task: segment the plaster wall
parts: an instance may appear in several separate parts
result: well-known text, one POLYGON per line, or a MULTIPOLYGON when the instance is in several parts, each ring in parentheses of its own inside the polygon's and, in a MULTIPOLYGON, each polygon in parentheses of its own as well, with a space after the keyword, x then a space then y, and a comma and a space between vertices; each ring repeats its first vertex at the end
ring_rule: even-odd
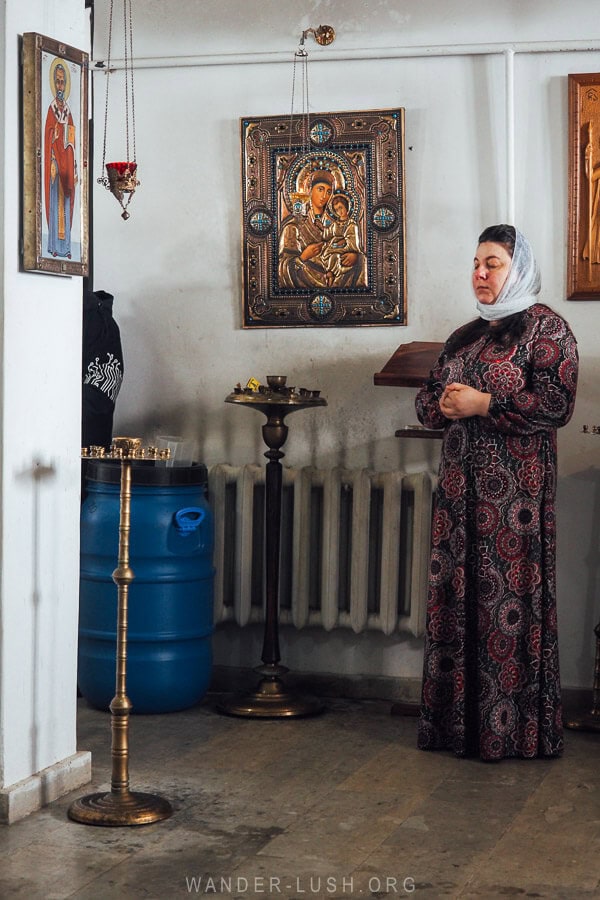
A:
MULTIPOLYGON (((443 340, 454 327, 475 315, 469 279, 476 238, 483 227, 508 217, 504 60, 501 54, 458 53, 443 57, 394 58, 385 48, 443 45, 487 45, 529 41, 586 42, 597 26, 591 2, 515 3, 377 2, 280 3, 150 0, 136 11, 134 53, 144 65, 135 72, 137 153, 141 186, 130 204, 131 219, 124 223, 115 200, 98 185, 94 195, 95 288, 113 292, 125 352, 125 380, 117 405, 115 431, 151 438, 160 430, 196 437, 204 463, 264 463, 259 418, 222 404, 235 383, 272 372, 288 373, 292 383, 320 388, 330 404, 326 411, 305 412, 292 419, 284 464, 435 470, 437 461, 432 443, 394 439, 395 428, 414 421, 414 389, 374 387, 373 378, 399 344, 415 340, 443 340), (290 114, 292 57, 303 29, 324 23, 337 29, 336 43, 328 51, 309 41, 311 109, 315 111, 402 107, 406 109, 406 157, 408 325, 399 327, 276 329, 241 329, 240 162, 239 119, 245 115, 290 114), (360 51, 381 48, 380 58, 359 59, 360 51)), ((566 687, 590 687, 592 679, 593 627, 598 617, 600 482, 596 437, 581 434, 581 425, 599 420, 594 386, 600 373, 597 339, 598 302, 566 302, 567 184, 567 73, 600 71, 600 52, 576 51, 515 54, 515 221, 533 243, 542 270, 544 300, 570 321, 581 346, 581 379, 574 420, 560 432, 558 588, 563 682, 566 687)), ((284 631, 283 659, 299 670, 415 678, 421 674, 422 644, 405 636, 284 631)), ((215 638, 216 663, 254 666, 260 655, 259 637, 250 630, 220 629, 215 638)), ((105 74, 95 73, 96 166, 92 182, 100 175, 105 74)), ((106 56, 106 2, 96 1, 95 59, 106 56)), ((124 153, 109 131, 108 158, 124 153)), ((115 75, 110 96, 114 122, 119 75, 115 75)))
POLYGON ((80 462, 81 308, 82 280, 19 272, 21 156, 20 141, 20 34, 33 30, 85 50, 89 45, 89 22, 81 0, 7 0, 1 7, 3 53, 0 74, 0 105, 4 126, 0 143, 0 163, 2 170, 0 272, 0 348, 2 367, 0 410, 2 432, 0 526, 0 788, 6 788, 75 754, 80 462))

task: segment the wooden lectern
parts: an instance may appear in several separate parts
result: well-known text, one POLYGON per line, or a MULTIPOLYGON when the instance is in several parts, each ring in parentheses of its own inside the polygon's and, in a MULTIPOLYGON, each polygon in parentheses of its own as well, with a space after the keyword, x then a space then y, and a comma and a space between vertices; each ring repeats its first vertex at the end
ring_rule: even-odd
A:
MULTIPOLYGON (((381 371, 374 375, 374 384, 388 386, 415 387, 419 388, 424 384, 443 347, 443 343, 433 342, 416 342, 400 345, 381 371)), ((410 425, 403 427, 395 432, 395 437, 410 437, 440 439, 443 435, 443 430, 432 430, 420 425, 410 425)))
POLYGON ((407 344, 400 345, 380 372, 374 375, 374 385, 381 385, 415 387, 421 387, 426 380, 442 349, 443 344, 436 342, 422 342, 414 341, 407 344))

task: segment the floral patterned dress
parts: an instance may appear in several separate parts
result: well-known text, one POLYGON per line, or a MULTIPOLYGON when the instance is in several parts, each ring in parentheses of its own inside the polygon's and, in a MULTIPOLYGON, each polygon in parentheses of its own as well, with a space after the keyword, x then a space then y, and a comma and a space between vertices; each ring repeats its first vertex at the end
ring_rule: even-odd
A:
POLYGON ((555 549, 556 429, 569 421, 574 407, 578 368, 577 343, 567 323, 547 307, 537 303, 523 312, 525 331, 518 344, 502 347, 494 340, 493 329, 451 355, 442 354, 416 399, 418 419, 427 427, 445 429, 432 527, 430 578, 421 714, 417 743, 421 749, 452 749, 458 756, 477 755, 486 760, 519 757, 557 756, 563 748, 556 610, 555 549), (457 381, 493 395, 488 415, 448 421, 439 410, 439 398, 446 384, 457 381))

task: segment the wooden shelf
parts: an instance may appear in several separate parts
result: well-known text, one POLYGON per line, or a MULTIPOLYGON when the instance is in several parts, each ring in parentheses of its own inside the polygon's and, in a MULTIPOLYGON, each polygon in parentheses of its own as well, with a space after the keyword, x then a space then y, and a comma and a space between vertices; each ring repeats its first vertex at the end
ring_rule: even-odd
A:
POLYGON ((444 435, 444 429, 429 429, 424 426, 417 424, 404 426, 395 431, 395 436, 399 438, 409 438, 432 439, 442 439, 444 435))

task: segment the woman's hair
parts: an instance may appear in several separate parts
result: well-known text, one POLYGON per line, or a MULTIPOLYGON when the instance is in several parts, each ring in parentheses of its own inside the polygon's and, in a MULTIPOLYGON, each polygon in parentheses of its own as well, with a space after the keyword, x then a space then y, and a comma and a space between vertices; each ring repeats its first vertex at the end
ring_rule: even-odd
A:
POLYGON ((516 238, 516 232, 513 226, 505 224, 501 224, 487 227, 479 236, 478 243, 489 242, 501 243, 509 253, 511 257, 513 256, 516 238))
POLYGON ((334 184, 334 178, 332 174, 328 171, 322 170, 318 170, 313 172, 310 183, 311 189, 320 183, 325 183, 333 188, 334 184))
POLYGON ((525 318, 522 311, 500 320, 494 326, 482 318, 478 318, 469 322, 457 330, 446 343, 444 349, 444 355, 453 355, 460 349, 474 343, 480 336, 493 334, 496 343, 501 346, 508 347, 519 342, 525 330, 525 318))

